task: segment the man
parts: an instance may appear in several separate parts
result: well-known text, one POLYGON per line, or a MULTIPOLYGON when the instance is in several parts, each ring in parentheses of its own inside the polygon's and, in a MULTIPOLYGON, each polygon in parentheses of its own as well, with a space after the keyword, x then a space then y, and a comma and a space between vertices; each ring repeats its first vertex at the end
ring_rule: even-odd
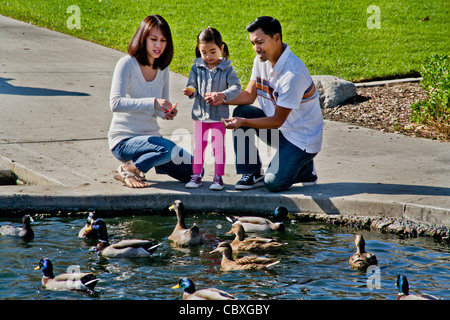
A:
POLYGON ((243 174, 241 180, 235 185, 235 189, 250 189, 264 185, 272 192, 278 192, 287 189, 295 183, 301 183, 305 185, 312 185, 316 183, 318 178, 314 167, 313 159, 321 149, 323 130, 323 120, 316 88, 307 68, 301 60, 291 52, 288 45, 282 42, 282 32, 280 23, 272 17, 264 16, 258 18, 246 27, 250 35, 250 40, 257 55, 254 61, 251 78, 246 89, 235 99, 226 103, 233 105, 239 105, 234 110, 232 118, 223 120, 224 127, 234 130, 234 145, 236 156, 236 169, 238 174, 243 174), (251 143, 252 135, 257 134, 261 139, 262 133, 267 133, 266 143, 278 149, 269 166, 265 176, 262 175, 260 158, 256 147, 251 143), (257 98, 261 108, 250 106, 257 98), (252 153, 256 153, 256 162, 252 153))

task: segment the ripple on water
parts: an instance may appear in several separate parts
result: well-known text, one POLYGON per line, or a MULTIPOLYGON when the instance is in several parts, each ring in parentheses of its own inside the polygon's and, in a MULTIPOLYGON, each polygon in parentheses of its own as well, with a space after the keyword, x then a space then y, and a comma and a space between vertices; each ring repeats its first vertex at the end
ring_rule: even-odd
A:
MULTIPOLYGON (((24 243, 17 239, 0 236, 0 299, 181 299, 182 291, 171 289, 184 275, 192 278, 198 288, 215 287, 231 293, 240 299, 395 299, 396 292, 395 281, 397 273, 406 273, 412 290, 432 294, 448 299, 450 283, 450 250, 448 246, 436 243, 429 239, 399 239, 393 235, 334 226, 316 222, 287 224, 286 233, 271 233, 273 237, 284 243, 286 248, 279 254, 268 255, 281 259, 281 263, 269 271, 244 272, 240 271, 222 272, 220 268, 220 254, 208 254, 221 241, 231 241, 235 236, 226 235, 230 225, 222 215, 205 215, 186 217, 187 225, 195 221, 208 239, 202 247, 190 248, 175 248, 167 239, 175 224, 175 217, 161 216, 120 217, 106 218, 111 241, 129 238, 151 238, 163 243, 153 257, 137 259, 99 259, 94 252, 95 242, 76 238, 86 219, 53 217, 38 217, 33 224, 36 236, 32 242, 24 243), (69 266, 78 265, 81 271, 94 271, 100 279, 94 293, 67 292, 48 292, 40 287, 42 272, 33 270, 43 256, 49 257, 54 264, 56 274, 65 272, 69 266), (354 236, 357 232, 363 234, 366 240, 366 250, 376 254, 379 262, 379 287, 370 290, 367 279, 375 274, 350 270, 347 259, 355 252, 354 236)), ((2 217, 0 224, 13 222, 20 225, 20 219, 9 220, 2 217)))

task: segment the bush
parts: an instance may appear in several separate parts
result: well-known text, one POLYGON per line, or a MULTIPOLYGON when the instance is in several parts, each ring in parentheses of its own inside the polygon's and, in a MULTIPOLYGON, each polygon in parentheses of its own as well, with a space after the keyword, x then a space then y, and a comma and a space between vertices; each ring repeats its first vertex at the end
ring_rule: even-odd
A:
POLYGON ((411 120, 418 123, 428 125, 434 127, 439 131, 443 133, 446 137, 450 137, 450 57, 447 55, 435 55, 430 57, 422 67, 422 71, 421 73, 423 78, 421 84, 429 97, 428 100, 416 101, 411 107, 411 120))

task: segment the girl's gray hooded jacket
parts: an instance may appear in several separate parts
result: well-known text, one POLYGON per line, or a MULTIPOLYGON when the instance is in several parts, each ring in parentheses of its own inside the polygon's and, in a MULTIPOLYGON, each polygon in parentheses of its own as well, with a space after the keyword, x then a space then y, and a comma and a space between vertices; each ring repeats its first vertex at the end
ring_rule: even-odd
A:
POLYGON ((212 92, 223 92, 226 96, 226 101, 234 100, 241 92, 241 87, 239 79, 232 66, 231 61, 224 59, 215 67, 211 70, 207 68, 206 64, 202 58, 196 58, 190 72, 187 87, 195 88, 195 93, 189 97, 195 99, 192 111, 192 119, 202 121, 208 120, 219 121, 223 118, 229 118, 229 106, 225 104, 221 104, 216 106, 210 106, 210 104, 205 101, 204 97, 205 93, 212 92))

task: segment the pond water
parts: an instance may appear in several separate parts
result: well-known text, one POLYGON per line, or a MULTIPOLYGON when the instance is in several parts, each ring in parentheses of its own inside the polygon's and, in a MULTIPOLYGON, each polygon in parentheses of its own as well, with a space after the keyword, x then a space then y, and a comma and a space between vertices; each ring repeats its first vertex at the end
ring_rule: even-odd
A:
MULTIPOLYGON (((444 299, 450 299, 450 247, 429 238, 400 239, 394 235, 335 226, 318 222, 302 222, 288 223, 285 233, 271 233, 272 237, 286 244, 283 252, 272 256, 280 258, 282 262, 268 271, 241 271, 221 272, 220 267, 221 254, 209 254, 220 241, 233 239, 235 235, 225 235, 230 229, 230 224, 222 214, 202 214, 189 216, 185 219, 189 227, 195 220, 206 239, 205 245, 182 249, 172 246, 168 239, 176 222, 175 216, 131 216, 102 218, 107 223, 110 242, 131 238, 151 238, 163 243, 152 257, 133 259, 107 259, 97 257, 94 251, 96 241, 78 239, 78 233, 85 222, 85 217, 37 217, 32 225, 36 238, 27 244, 19 239, 0 235, 0 299, 50 299, 54 300, 89 299, 109 300, 114 299, 181 299, 181 289, 170 289, 183 277, 187 276, 193 280, 197 288, 214 287, 227 291, 240 299, 375 299, 392 300, 396 298, 396 275, 400 273, 407 275, 411 291, 431 294, 444 299), (56 292, 43 290, 40 283, 42 275, 41 270, 33 270, 44 255, 53 261, 55 275, 66 272, 68 267, 78 265, 82 272, 89 271, 96 273, 99 280, 94 292, 56 292), (372 274, 351 270, 347 260, 355 251, 354 236, 357 232, 363 234, 366 241, 366 250, 375 254, 378 258, 379 266, 372 274)), ((0 225, 11 223, 19 226, 22 219, 0 218, 0 225)))

